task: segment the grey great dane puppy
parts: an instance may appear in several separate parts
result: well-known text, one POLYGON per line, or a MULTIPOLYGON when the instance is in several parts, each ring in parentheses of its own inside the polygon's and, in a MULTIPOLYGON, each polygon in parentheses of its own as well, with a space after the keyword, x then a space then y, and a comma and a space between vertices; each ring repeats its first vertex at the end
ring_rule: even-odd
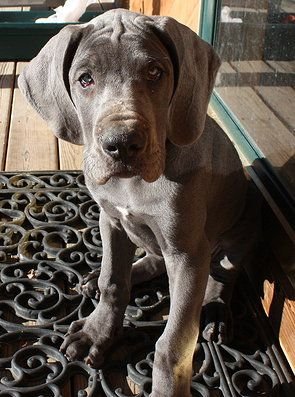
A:
MULTIPOLYGON (((162 335, 157 342, 153 368, 152 397, 189 397, 193 355, 200 328, 200 314, 203 305, 204 327, 201 335, 208 340, 225 341, 230 331, 230 318, 228 307, 237 270, 250 250, 250 235, 245 233, 247 222, 246 210, 247 184, 240 161, 232 144, 215 122, 206 115, 208 103, 220 62, 212 47, 200 39, 193 31, 168 17, 149 17, 123 10, 117 9, 105 13, 86 24, 66 27, 48 43, 26 68, 19 78, 19 87, 33 106, 50 125, 58 137, 76 144, 84 144, 85 176, 87 186, 101 208, 100 225, 103 248, 102 268, 98 283, 100 299, 96 309, 85 319, 76 321, 72 324, 61 348, 70 360, 86 358, 86 362, 97 368, 102 362, 104 353, 121 329, 125 310, 129 300, 131 285, 154 277, 167 270, 171 298, 169 319, 162 335), (147 254, 132 265, 136 246, 142 247, 147 254)), ((87 294, 94 287, 91 275, 84 287, 87 294)))

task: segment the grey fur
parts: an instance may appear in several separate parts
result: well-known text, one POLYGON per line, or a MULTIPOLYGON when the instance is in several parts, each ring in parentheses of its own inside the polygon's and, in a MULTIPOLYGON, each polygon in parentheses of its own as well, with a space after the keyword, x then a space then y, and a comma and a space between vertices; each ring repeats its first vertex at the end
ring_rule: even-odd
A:
MULTIPOLYGON (((204 305, 204 328, 202 334, 208 340, 224 341, 229 333, 230 316, 228 307, 237 270, 250 252, 252 240, 249 236, 249 220, 246 200, 248 187, 239 158, 232 144, 215 122, 206 115, 208 103, 220 61, 213 49, 188 28, 170 18, 162 17, 148 17, 123 10, 111 10, 84 25, 66 27, 45 46, 36 58, 31 61, 19 78, 19 88, 43 118, 48 121, 58 137, 85 146, 85 177, 88 188, 101 208, 100 226, 104 252, 101 272, 98 282, 100 297, 99 305, 90 316, 71 325, 62 349, 71 360, 87 357, 86 361, 96 367, 101 364, 104 354, 121 327, 132 284, 150 279, 167 270, 171 297, 170 315, 165 330, 157 343, 153 371, 152 397, 189 397, 193 354, 200 327, 201 309, 204 305), (95 84, 83 89, 78 78, 85 72, 92 74, 95 84), (136 244, 144 249, 147 256, 131 266, 136 244), (159 78, 152 79, 159 67, 163 72, 159 78)), ((96 279, 91 275, 83 287, 86 292, 91 293, 96 289, 96 279)))

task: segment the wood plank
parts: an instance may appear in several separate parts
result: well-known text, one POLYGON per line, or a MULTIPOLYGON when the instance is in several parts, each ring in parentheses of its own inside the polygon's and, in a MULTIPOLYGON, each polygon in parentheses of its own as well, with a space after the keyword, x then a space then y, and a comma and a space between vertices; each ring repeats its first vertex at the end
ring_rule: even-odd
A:
POLYGON ((180 22, 186 25, 196 32, 198 32, 199 26, 201 6, 201 0, 186 0, 185 2, 181 0, 130 0, 129 5, 129 9, 133 11, 140 12, 149 15, 154 15, 159 14, 165 16, 170 16, 176 19, 180 22))
MULTIPOLYGON (((14 92, 14 96, 11 119, 11 124, 8 143, 7 157, 5 171, 22 171, 45 170, 56 170, 58 165, 57 146, 57 140, 49 129, 46 124, 27 102, 17 87, 14 92)), ((25 65, 25 63, 21 63, 17 65, 17 74, 19 74, 25 65)))
MULTIPOLYGON (((130 0, 129 5, 129 9, 134 12, 144 13, 145 11, 145 5, 146 1, 144 0, 130 0)), ((149 1, 150 3, 150 0, 146 0, 149 1)))
POLYGON ((263 154, 273 166, 275 170, 290 189, 290 191, 294 191, 295 183, 294 161, 295 149, 295 139, 293 135, 276 116, 255 92, 252 88, 246 87, 220 87, 215 90, 230 108, 240 121, 263 154))
POLYGON ((229 86, 239 85, 240 86, 252 86, 257 85, 262 86, 291 86, 295 84, 295 66, 290 62, 274 62, 270 61, 266 62, 260 60, 246 61, 237 61, 223 62, 220 69, 220 79, 218 85, 229 86))
POLYGON ((264 62, 260 60, 255 60, 251 61, 231 61, 230 64, 235 71, 236 71, 237 85, 242 86, 265 85, 271 85, 276 84, 277 76, 269 65, 264 62))
POLYGON ((237 73, 235 69, 231 66, 229 62, 222 62, 218 72, 215 84, 217 86, 236 86, 238 82, 238 78, 240 78, 237 73))
POLYGON ((230 62, 231 65, 237 72, 242 73, 253 73, 251 74, 260 73, 272 73, 273 75, 273 69, 264 62, 260 60, 256 60, 252 61, 234 61, 230 62))
POLYGON ((141 1, 135 0, 130 0, 129 5, 129 9, 132 11, 142 13, 146 15, 154 15, 159 14, 159 0, 139 0, 141 1))
POLYGON ((281 73, 294 73, 295 71, 295 61, 267 61, 267 64, 271 66, 272 67, 274 71, 281 73))
MULTIPOLYGON (((9 129, 10 121, 10 116, 12 103, 14 83, 15 77, 15 66, 16 66, 14 62, 6 63, 1 62, 0 65, 0 130, 0 169, 2 172, 5 168, 7 145, 9 129)), ((21 7, 1 7, 0 11, 17 11, 21 10, 21 7)), ((11 2, 8 3, 11 4, 11 2)))
POLYGON ((263 307, 269 318, 270 323, 277 335, 285 355, 293 371, 295 371, 295 356, 294 352, 295 340, 295 315, 294 317, 295 309, 295 303, 293 299, 286 298, 280 287, 278 280, 272 282, 265 280, 263 288, 264 292, 264 296, 262 300, 263 307))
POLYGON ((14 81, 14 73, 15 63, 0 63, 0 119, 0 170, 3 171, 5 167, 6 152, 9 127, 10 119, 10 112, 12 101, 14 81))
POLYGON ((231 66, 229 62, 222 62, 222 63, 219 69, 219 72, 224 73, 236 73, 235 69, 231 66))
POLYGON ((295 114, 294 110, 295 98, 295 90, 291 87, 262 87, 258 86, 260 87, 255 87, 255 90, 263 100, 272 110, 276 115, 290 130, 295 135, 295 114))
POLYGON ((59 150, 59 166, 61 170, 79 170, 83 169, 83 150, 84 146, 75 145, 62 140, 58 140, 59 150))
POLYGON ((266 7, 266 0, 223 0, 223 1, 222 5, 225 6, 234 7, 238 7, 245 8, 245 4, 246 2, 246 7, 257 9, 265 9, 266 7))
POLYGON ((160 14, 170 16, 176 19, 180 22, 190 27, 193 31, 198 32, 200 19, 201 4, 201 0, 189 0, 185 1, 179 0, 160 0, 160 14))

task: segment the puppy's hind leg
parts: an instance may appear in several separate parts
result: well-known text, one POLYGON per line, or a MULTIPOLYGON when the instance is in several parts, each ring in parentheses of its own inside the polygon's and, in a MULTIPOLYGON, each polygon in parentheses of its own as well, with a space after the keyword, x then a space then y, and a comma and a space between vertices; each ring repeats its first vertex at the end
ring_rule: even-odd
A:
POLYGON ((251 184, 247 193, 246 204, 243 212, 241 216, 233 227, 221 236, 218 242, 212 251, 210 275, 208 282, 204 301, 203 305, 202 318, 203 337, 207 340, 213 340, 220 343, 228 342, 231 338, 232 334, 232 319, 230 305, 232 294, 237 276, 242 268, 247 268, 255 259, 257 251, 257 247, 261 240, 260 210, 261 201, 256 191, 251 184))
POLYGON ((202 334, 203 338, 209 341, 214 341, 220 343, 225 343, 231 340, 232 336, 232 317, 230 307, 231 298, 235 282, 238 272, 236 266, 234 266, 226 255, 221 251, 215 251, 212 256, 211 269, 206 289, 205 297, 203 302, 203 306, 201 319, 202 334))
POLYGON ((259 226, 254 223, 243 217, 240 222, 225 235, 217 245, 212 254, 210 274, 203 304, 202 319, 203 337, 207 340, 213 340, 220 343, 225 343, 230 341, 232 337, 232 320, 230 304, 233 291, 237 277, 241 269, 245 268, 253 262, 259 238, 259 226))
POLYGON ((131 280, 131 284, 136 285, 146 281, 150 281, 154 278, 159 276, 166 272, 166 269, 164 259, 162 256, 151 254, 147 254, 147 255, 135 262, 132 267, 131 280))

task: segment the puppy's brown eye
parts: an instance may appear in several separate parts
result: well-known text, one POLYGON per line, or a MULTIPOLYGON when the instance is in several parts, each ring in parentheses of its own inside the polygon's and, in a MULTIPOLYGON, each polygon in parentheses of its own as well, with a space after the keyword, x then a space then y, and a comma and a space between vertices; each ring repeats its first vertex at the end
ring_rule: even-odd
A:
POLYGON ((85 73, 80 76, 79 81, 82 87, 85 88, 86 88, 94 84, 94 81, 92 77, 89 73, 85 73))
POLYGON ((160 67, 156 66, 150 66, 147 72, 147 79, 151 81, 156 81, 160 79, 162 77, 163 71, 160 67))

